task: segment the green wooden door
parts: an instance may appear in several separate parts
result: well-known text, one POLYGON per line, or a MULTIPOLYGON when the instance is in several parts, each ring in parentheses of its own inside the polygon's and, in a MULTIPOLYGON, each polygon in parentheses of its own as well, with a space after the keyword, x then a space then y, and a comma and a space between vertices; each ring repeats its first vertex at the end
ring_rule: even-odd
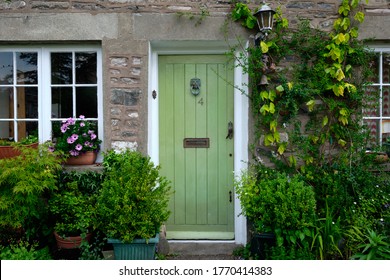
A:
POLYGON ((228 137, 228 127, 232 125, 233 119, 233 67, 227 63, 226 55, 178 55, 176 56, 159 56, 159 157, 162 174, 170 180, 174 188, 174 193, 170 202, 170 209, 172 213, 167 223, 167 237, 171 239, 234 239, 233 174, 233 137, 228 137), (194 95, 191 91, 191 79, 200 79, 200 91, 198 95, 194 95))

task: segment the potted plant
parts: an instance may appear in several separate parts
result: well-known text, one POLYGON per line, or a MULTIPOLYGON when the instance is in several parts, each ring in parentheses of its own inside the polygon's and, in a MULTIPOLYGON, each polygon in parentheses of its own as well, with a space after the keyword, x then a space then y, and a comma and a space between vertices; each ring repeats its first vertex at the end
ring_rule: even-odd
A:
POLYGON ((97 209, 99 222, 98 227, 105 233, 108 238, 108 242, 113 244, 115 259, 153 259, 156 245, 159 239, 158 233, 162 225, 168 218, 170 212, 167 208, 171 186, 165 177, 160 176, 159 171, 159 166, 154 166, 149 157, 143 155, 139 152, 131 151, 127 149, 119 153, 112 150, 106 153, 103 160, 104 178, 99 196, 97 202, 97 209))
POLYGON ((19 142, 14 142, 13 138, 9 139, 0 139, 0 159, 5 158, 9 158, 17 156, 21 154, 21 152, 20 147, 33 148, 37 148, 38 146, 38 137, 35 135, 29 135, 29 136, 23 139, 19 142))
MULTIPOLYGON (((49 201, 49 207, 54 223, 54 234, 59 248, 70 249, 79 247, 84 239, 88 242, 95 223, 95 208, 96 196, 87 194, 82 192, 79 187, 80 183, 76 180, 67 180, 66 177, 73 176, 68 174, 69 175, 63 175, 61 179, 65 179, 64 181, 60 183, 59 189, 52 195, 49 201)), ((77 174, 75 172, 70 174, 77 174)))
POLYGON ((93 164, 97 158, 97 153, 100 148, 101 141, 96 134, 96 124, 91 121, 87 121, 83 115, 80 115, 78 119, 73 118, 69 118, 62 123, 58 130, 54 129, 53 137, 55 143, 52 149, 61 151, 68 156, 66 164, 71 165, 78 165, 93 164))
POLYGON ((312 229, 316 220, 315 210, 316 206, 315 194, 311 186, 307 185, 298 175, 289 175, 260 165, 253 170, 244 172, 240 178, 236 181, 236 191, 242 203, 242 212, 253 225, 254 231, 252 242, 252 247, 259 250, 252 252, 264 259, 266 255, 264 251, 265 244, 272 246, 290 248, 294 249, 303 248, 308 245, 311 234, 310 229, 312 229))

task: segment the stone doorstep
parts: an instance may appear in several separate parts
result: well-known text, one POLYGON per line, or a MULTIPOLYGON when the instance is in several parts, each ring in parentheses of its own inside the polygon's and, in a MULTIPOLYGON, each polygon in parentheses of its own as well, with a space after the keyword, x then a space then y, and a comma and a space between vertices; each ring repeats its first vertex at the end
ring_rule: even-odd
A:
MULTIPOLYGON (((169 250, 169 254, 164 254, 168 260, 223 260, 236 259, 232 254, 234 250, 242 246, 233 243, 217 242, 182 242, 168 241, 169 250)), ((103 251, 104 259, 107 260, 114 260, 114 256, 113 251, 103 251)))

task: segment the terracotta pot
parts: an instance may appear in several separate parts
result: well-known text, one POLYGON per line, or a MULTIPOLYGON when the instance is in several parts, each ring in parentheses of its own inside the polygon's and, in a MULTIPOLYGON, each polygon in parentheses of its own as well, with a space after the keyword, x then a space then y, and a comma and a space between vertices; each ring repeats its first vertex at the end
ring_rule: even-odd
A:
MULTIPOLYGON (((15 157, 20 155, 21 154, 20 150, 15 149, 13 146, 0 146, 0 159, 9 158, 15 157)), ((38 143, 31 143, 33 144, 25 145, 23 147, 36 148, 38 147, 38 143)))
MULTIPOLYGON (((55 232, 54 233, 56 240, 58 249, 59 248, 66 249, 70 249, 79 248, 83 240, 81 236, 74 236, 66 237, 62 237, 55 232)), ((88 243, 91 237, 91 233, 88 233, 85 239, 88 243)))
POLYGON ((83 153, 78 156, 74 157, 70 157, 66 160, 65 164, 68 165, 91 165, 95 163, 97 156, 97 152, 93 151, 88 151, 84 153, 83 153))

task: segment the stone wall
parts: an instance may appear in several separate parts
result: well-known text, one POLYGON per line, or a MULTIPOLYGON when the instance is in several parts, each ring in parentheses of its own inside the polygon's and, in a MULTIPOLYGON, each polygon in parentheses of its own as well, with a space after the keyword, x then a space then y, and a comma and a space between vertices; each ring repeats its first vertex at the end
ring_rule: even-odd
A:
MULTIPOLYGON (((192 40, 197 41, 217 40, 224 41, 225 36, 220 29, 232 7, 231 0, 102 0, 97 1, 87 0, 48 0, 44 1, 34 0, 0 0, 0 44, 23 44, 27 42, 42 43, 74 43, 87 42, 101 45, 103 56, 103 94, 105 149, 110 148, 130 147, 146 152, 148 135, 148 107, 148 76, 149 42, 153 40, 192 40), (189 19, 191 14, 198 18, 202 11, 208 14, 199 26, 189 19)), ((293 26, 298 22, 298 18, 309 18, 313 26, 327 30, 331 29, 333 20, 337 17, 337 11, 340 0, 322 0, 306 1, 278 0, 284 14, 293 26)), ((390 0, 372 0, 365 6, 368 20, 363 29, 363 38, 376 37, 382 40, 390 40, 390 28, 386 28, 390 23, 390 0)), ((235 33, 227 35, 233 37, 240 33, 247 36, 237 23, 235 33)), ((250 1, 252 7, 259 7, 263 0, 250 1)), ((276 8, 277 4, 271 1, 272 8, 276 8)))

